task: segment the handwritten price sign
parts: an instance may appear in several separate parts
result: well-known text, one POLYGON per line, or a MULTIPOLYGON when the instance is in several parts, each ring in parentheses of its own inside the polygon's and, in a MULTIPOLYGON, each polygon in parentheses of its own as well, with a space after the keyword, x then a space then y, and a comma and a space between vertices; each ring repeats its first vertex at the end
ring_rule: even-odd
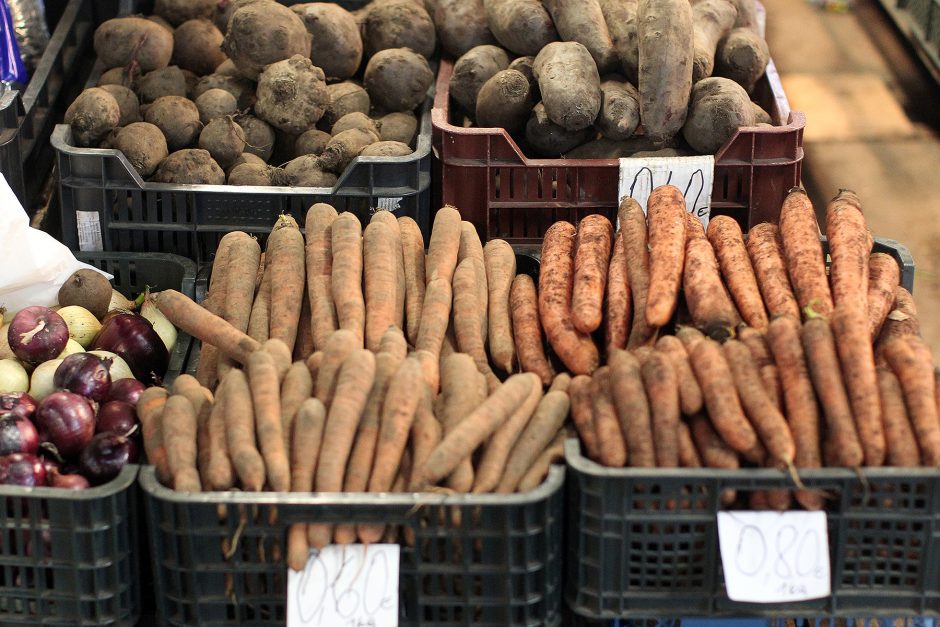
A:
POLYGON ((632 158, 620 159, 619 187, 619 199, 629 196, 635 199, 645 210, 649 196, 656 187, 669 184, 675 186, 682 191, 686 200, 687 210, 701 220, 705 227, 708 223, 711 206, 711 198, 714 176, 714 157, 710 155, 705 156, 632 158))
POLYGON ((328 625, 335 627, 393 627, 398 625, 399 546, 394 544, 376 544, 372 545, 330 545, 320 551, 312 550, 303 572, 288 571, 287 600, 288 610, 287 627, 318 627, 328 625))
POLYGON ((804 512, 737 511, 718 513, 718 530, 720 551, 728 596, 731 600, 740 602, 771 603, 793 602, 828 597, 831 593, 830 559, 826 516, 825 512, 804 512))

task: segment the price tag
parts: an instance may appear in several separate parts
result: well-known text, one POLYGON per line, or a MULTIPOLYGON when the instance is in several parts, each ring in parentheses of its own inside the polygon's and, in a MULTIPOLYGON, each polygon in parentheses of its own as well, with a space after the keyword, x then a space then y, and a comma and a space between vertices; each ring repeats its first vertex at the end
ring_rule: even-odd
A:
POLYGON ((400 547, 396 544, 356 545, 330 545, 319 551, 311 550, 305 569, 301 573, 288 569, 287 598, 287 627, 316 627, 328 625, 335 627, 394 627, 398 625, 398 598, 400 547))
POLYGON ((628 196, 634 198, 645 210, 650 193, 657 187, 668 184, 674 185, 682 191, 686 200, 687 210, 701 220, 707 228, 711 205, 711 195, 714 178, 714 158, 711 154, 702 156, 630 158, 620 160, 619 186, 618 201, 628 196))
POLYGON ((377 204, 376 209, 381 210, 387 210, 391 212, 395 212, 400 208, 400 204, 404 197, 384 197, 382 198, 377 198, 377 204))
POLYGON ((76 218, 79 246, 79 251, 99 251, 103 250, 103 245, 99 213, 96 211, 76 211, 76 218))
POLYGON ((831 595, 830 559, 826 513, 822 512, 806 512, 735 511, 717 513, 720 552, 728 596, 732 601, 760 603, 781 603, 823 598, 831 595))

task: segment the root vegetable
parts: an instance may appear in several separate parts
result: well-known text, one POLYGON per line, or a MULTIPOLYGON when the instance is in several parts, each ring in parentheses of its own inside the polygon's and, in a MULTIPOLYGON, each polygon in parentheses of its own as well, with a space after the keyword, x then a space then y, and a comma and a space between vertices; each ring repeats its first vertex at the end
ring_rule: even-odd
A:
POLYGON ((160 163, 153 177, 154 182, 184 184, 211 185, 222 185, 225 181, 225 173, 207 150, 199 149, 184 149, 172 153, 160 163))
POLYGON ((330 132, 334 135, 339 131, 333 129, 334 125, 345 116, 354 113, 360 113, 367 116, 370 109, 370 100, 368 92, 360 85, 352 82, 343 82, 328 85, 326 89, 329 95, 329 99, 323 115, 318 124, 321 129, 330 132))
POLYGON ((748 235, 747 247, 770 318, 786 315, 800 320, 800 309, 791 287, 783 257, 783 253, 778 226, 768 223, 762 223, 752 228, 748 235))
POLYGON ((223 35, 209 19, 190 19, 179 25, 173 33, 173 47, 172 62, 183 69, 189 70, 200 76, 213 73, 216 67, 226 60, 226 56, 221 49, 223 35))
POLYGON ((750 127, 756 124, 753 106, 744 88, 728 78, 712 77, 697 82, 692 89, 688 115, 682 128, 683 137, 694 150, 702 154, 715 154, 734 137, 740 127, 750 127))
POLYGON ((484 0, 436 0, 432 15, 443 50, 454 57, 458 58, 474 47, 480 45, 496 43, 496 38, 491 33, 484 8, 484 0))
POLYGON ((769 61, 769 50, 765 41, 753 30, 746 28, 734 28, 720 43, 716 52, 715 65, 715 74, 733 80, 750 93, 759 78, 763 75, 769 61))
POLYGON ((174 153, 191 145, 196 141, 202 129, 199 112, 195 104, 185 98, 174 96, 166 96, 153 102, 144 114, 145 121, 158 127, 164 134, 169 152, 174 153))
POLYGON ((598 0, 547 0, 543 2, 550 14, 561 39, 580 43, 589 51, 600 73, 608 73, 617 70, 618 60, 608 27, 598 0))
POLYGON ((614 236, 613 249, 607 279, 605 314, 605 341, 608 354, 614 349, 624 349, 627 343, 630 327, 632 312, 632 295, 627 273, 627 263, 625 257, 623 239, 619 230, 614 236))
POLYGON ((806 193, 801 188, 790 192, 784 202, 780 213, 780 237, 790 280, 801 310, 812 309, 817 315, 828 316, 832 314, 833 302, 825 266, 825 261, 819 238, 819 228, 813 206, 806 193))
MULTIPOLYGON (((265 68, 297 55, 309 61, 311 50, 311 38, 302 20, 290 9, 276 2, 264 1, 244 4, 235 10, 228 23, 222 50, 234 63, 242 75, 256 81, 265 68)), ((308 91, 306 86, 300 86, 298 92, 308 91)))
POLYGON ((685 200, 680 190, 670 184, 654 189, 649 198, 647 210, 649 226, 650 274, 645 313, 647 322, 650 326, 661 327, 667 324, 675 309, 684 266, 686 237, 686 215, 685 200))
POLYGON ((610 366, 602 366, 595 371, 590 388, 593 410, 593 423, 598 449, 598 462, 609 467, 621 467, 627 465, 628 459, 627 444, 621 429, 619 419, 613 399, 610 366))
POLYGON ((538 315, 538 298, 533 279, 526 274, 518 274, 512 281, 510 293, 510 307, 512 315, 512 331, 516 351, 522 371, 535 373, 541 378, 543 385, 549 385, 554 377, 554 371, 545 353, 541 324, 538 315))
POLYGON ((887 451, 886 458, 888 465, 898 467, 915 467, 920 465, 920 457, 919 448, 906 407, 904 393, 899 381, 895 374, 889 368, 879 367, 877 371, 887 451))
POLYGON ((574 275, 571 290, 571 320, 576 330, 586 334, 592 333, 599 328, 603 319, 603 305, 611 254, 613 230, 609 220, 601 214, 592 214, 582 219, 578 228, 574 264, 574 275))
POLYGON ((627 197, 621 201, 618 213, 629 285, 633 298, 633 320, 627 344, 628 349, 651 344, 655 340, 656 329, 648 324, 645 314, 650 284, 650 266, 647 223, 642 207, 633 198, 627 197))
POLYGON ((597 67, 587 49, 577 42, 554 42, 544 47, 538 54, 533 65, 533 70, 538 81, 543 105, 550 120, 565 129, 571 131, 578 131, 592 126, 600 111, 602 95, 597 67))
POLYGON ((519 55, 536 55, 548 44, 557 40, 558 36, 552 19, 545 7, 537 0, 484 0, 483 4, 491 31, 498 42, 507 49, 519 55))
POLYGON ((694 54, 693 61, 693 84, 711 76, 714 70, 715 56, 718 45, 725 36, 729 34, 735 23, 737 16, 737 10, 732 2, 728 0, 703 0, 693 5, 692 13, 693 21, 694 54))
POLYGON ((201 132, 199 138, 199 147, 207 151, 221 168, 225 169, 231 166, 246 148, 244 130, 230 117, 217 118, 209 122, 201 132))
POLYGON ((552 122, 548 115, 544 104, 540 102, 533 109, 525 130, 526 143, 539 155, 553 157, 568 153, 585 142, 593 135, 594 129, 590 127, 575 131, 570 131, 552 122))
POLYGON ((366 67, 363 79, 365 88, 369 93, 374 105, 386 111, 411 111, 423 103, 434 80, 434 74, 431 70, 426 58, 408 48, 393 48, 383 50, 372 56, 366 67))
POLYGON ((733 303, 721 280, 718 262, 713 248, 706 238, 700 220, 687 213, 687 236, 683 280, 684 294, 688 310, 696 327, 713 339, 723 340, 732 335, 735 326, 739 319, 733 303))
POLYGON ((510 291, 512 282, 516 274, 516 256, 510 245, 503 240, 496 239, 487 243, 484 249, 486 283, 488 288, 488 319, 484 327, 488 335, 489 351, 494 364, 505 373, 513 373, 516 360, 513 339, 512 323, 510 317, 510 291))
POLYGON ((900 268, 893 257, 884 253, 872 253, 869 262, 869 279, 867 297, 869 322, 872 338, 877 338, 887 317, 894 306, 896 289, 900 281, 900 268))
POLYGON ((168 155, 166 141, 160 129, 154 125, 144 122, 134 122, 120 130, 115 138, 114 147, 122 152, 141 177, 147 178, 156 170, 158 166, 168 155))
POLYGON ((328 78, 335 79, 345 79, 354 75, 360 66, 363 54, 363 45, 358 24, 351 13, 339 5, 325 2, 297 4, 291 8, 302 20, 312 39, 310 57, 315 66, 321 67, 328 78))
POLYGON ((602 98, 602 103, 600 111, 595 123, 596 128, 608 139, 619 141, 626 140, 632 137, 640 121, 639 94, 635 87, 629 83, 608 79, 601 82, 602 98))
POLYGON ((169 65, 174 46, 173 35, 165 29, 154 23, 138 17, 120 17, 105 21, 94 32, 94 47, 96 56, 106 68, 126 67, 134 63, 145 73, 169 65))
POLYGON ((507 132, 515 134, 524 129, 535 103, 532 95, 529 81, 522 73, 515 70, 506 69, 499 72, 486 81, 479 91, 476 102, 475 117, 478 126, 504 128, 507 132))
POLYGON ((129 125, 129 124, 142 121, 139 104, 139 100, 136 94, 130 89, 121 85, 115 84, 98 85, 114 97, 119 106, 120 116, 117 127, 124 127, 129 125))
POLYGON ((386 0, 385 2, 372 4, 367 11, 361 23, 362 35, 366 56, 371 57, 384 50, 408 48, 427 58, 432 56, 436 47, 436 33, 433 21, 423 6, 410 0, 386 0))
POLYGON ((745 322, 751 327, 764 331, 768 325, 768 318, 758 286, 757 281, 744 241, 740 227, 734 219, 726 216, 715 216, 708 222, 707 235, 717 257, 722 275, 737 308, 745 322))
POLYGON ((305 56, 296 55, 266 66, 258 77, 257 100, 254 111, 258 117, 280 130, 288 133, 299 134, 313 127, 323 115, 329 102, 329 94, 326 88, 324 73, 305 56))
POLYGON ((67 109, 65 116, 65 123, 71 125, 73 137, 77 145, 85 147, 95 145, 117 127, 121 117, 121 112, 119 104, 112 94, 102 88, 88 88, 80 94, 67 109))

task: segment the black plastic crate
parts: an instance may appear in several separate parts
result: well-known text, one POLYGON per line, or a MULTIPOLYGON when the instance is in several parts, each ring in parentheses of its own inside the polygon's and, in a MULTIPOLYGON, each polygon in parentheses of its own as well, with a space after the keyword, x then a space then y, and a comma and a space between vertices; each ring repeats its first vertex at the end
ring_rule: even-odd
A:
POLYGON ((404 626, 467 626, 474 625, 533 626, 561 624, 561 550, 564 467, 554 466, 545 482, 531 493, 508 495, 480 495, 293 493, 255 493, 231 492, 192 494, 177 493, 159 484, 151 467, 142 467, 140 477, 150 528, 159 625, 283 625, 286 619, 287 564, 283 561, 287 525, 297 522, 376 523, 400 525, 414 533, 414 544, 401 543, 399 621, 404 626), (221 541, 237 537, 239 549, 230 560, 222 557, 221 541), (220 507, 225 509, 225 519, 220 521, 220 507))
POLYGON ((8 92, 0 95, 0 171, 26 209, 30 210, 37 202, 53 165, 55 154, 48 141, 56 122, 62 119, 68 106, 78 94, 92 66, 89 55, 95 26, 93 0, 69 0, 51 33, 50 40, 24 92, 8 92))

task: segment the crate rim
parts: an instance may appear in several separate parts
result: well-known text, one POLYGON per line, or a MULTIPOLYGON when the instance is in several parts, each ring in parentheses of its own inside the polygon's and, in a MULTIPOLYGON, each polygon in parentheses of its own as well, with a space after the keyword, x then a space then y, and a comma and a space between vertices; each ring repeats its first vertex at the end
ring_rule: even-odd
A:
POLYGON ((111 496, 123 491, 133 485, 137 477, 140 466, 136 464, 128 464, 122 468, 121 472, 113 479, 103 484, 82 490, 74 490, 51 487, 24 487, 8 485, 0 485, 0 497, 13 497, 38 498, 61 501, 88 501, 111 496))

